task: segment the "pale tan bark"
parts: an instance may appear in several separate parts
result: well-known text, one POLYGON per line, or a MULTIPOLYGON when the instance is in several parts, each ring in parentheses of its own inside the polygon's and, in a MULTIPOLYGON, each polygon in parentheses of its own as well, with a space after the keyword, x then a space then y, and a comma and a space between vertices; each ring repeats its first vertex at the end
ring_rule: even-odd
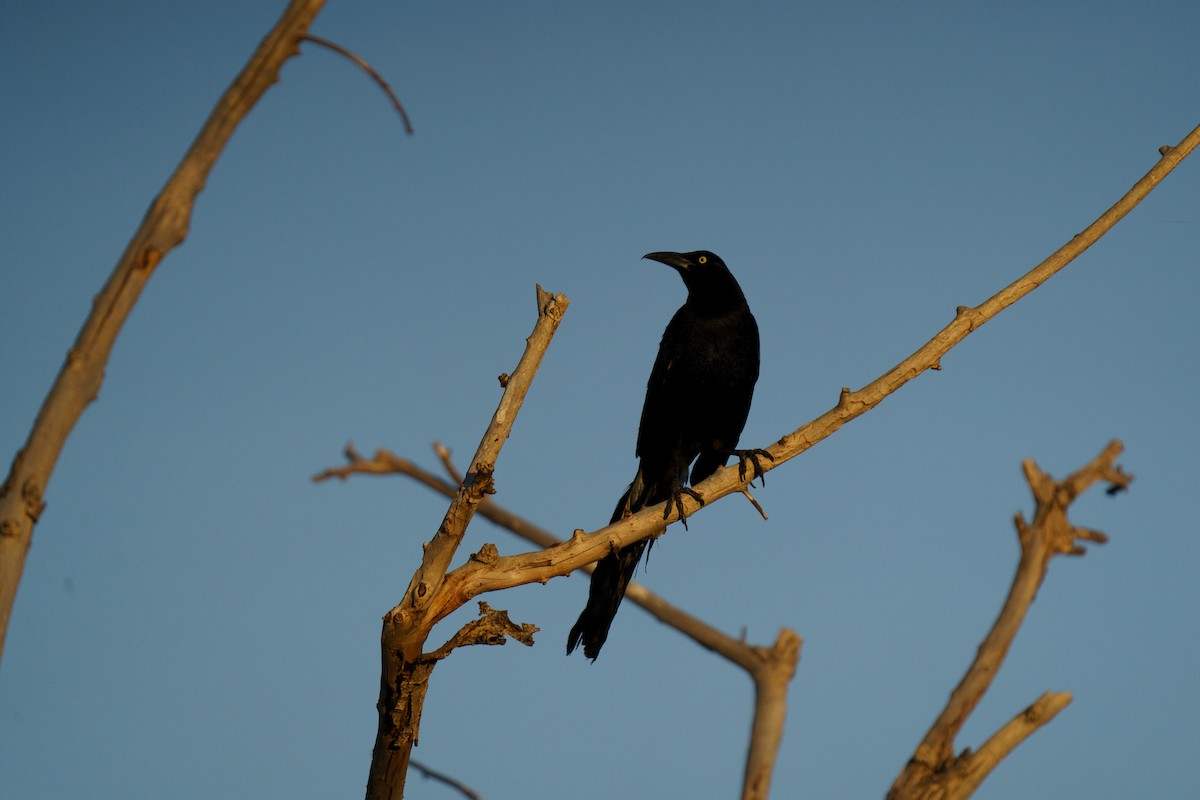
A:
POLYGON ((134 304, 162 258, 185 239, 194 203, 208 175, 238 125, 278 77, 283 64, 298 52, 299 44, 325 0, 293 0, 219 101, 190 148, 150 207, 102 290, 94 297, 93 306, 37 416, 24 447, 15 456, 6 480, 0 487, 0 656, 34 528, 45 506, 45 493, 63 445, 85 408, 97 397, 112 346, 134 304))
MULTIPOLYGON (((431 625, 480 594, 560 577, 592 564, 611 551, 663 533, 665 522, 677 520, 680 512, 672 508, 665 518, 662 506, 648 508, 589 534, 577 529, 569 540, 543 545, 543 550, 502 557, 494 545, 485 544, 468 562, 448 573, 449 558, 439 557, 434 565, 428 552, 403 601, 385 620, 385 689, 398 699, 405 680, 425 682, 429 671, 407 675, 388 671, 386 649, 404 653, 401 663, 420 665, 420 649, 431 625), (419 623, 407 617, 406 602, 420 604, 419 623), (387 625, 394 626, 390 640, 387 625)), ((1116 204, 1036 267, 976 307, 959 306, 952 322, 906 359, 857 392, 843 387, 837 406, 764 448, 771 458, 762 462, 763 471, 774 469, 828 437, 846 423, 869 411, 906 383, 929 369, 940 370, 942 357, 975 330, 1045 282, 1093 244, 1133 208, 1200 143, 1199 126, 1175 147, 1160 147, 1160 160, 1116 204)), ((776 675, 786 675, 784 687, 794 671, 801 640, 785 628, 774 650, 765 659, 741 642, 726 647, 729 638, 701 623, 690 635, 744 667, 754 676, 772 672, 762 683, 756 676, 757 708, 785 700, 776 675)), ((745 797, 765 797, 782 729, 782 715, 764 717, 763 730, 778 731, 760 739, 769 744, 758 751, 759 716, 755 717, 755 733, 747 763, 745 797)), ((989 741, 990 753, 1006 754, 1028 732, 1031 718, 1048 720, 1064 703, 1062 695, 1043 698, 989 741)), ((745 477, 734 467, 726 467, 696 487, 707 504, 746 487, 745 477)), ((387 464, 354 465, 325 471, 317 479, 359 471, 380 473, 391 471, 387 464)), ((455 515, 462 499, 456 499, 446 517, 455 531, 454 548, 469 517, 455 515)), ((400 726, 415 734, 420 712, 402 717, 400 726)), ((690 515, 702 509, 697 499, 683 497, 683 512, 690 515)), ((481 492, 468 504, 471 514, 483 501, 481 492)), ((669 608, 667 603, 656 599, 642 606, 669 608)), ((470 474, 459 493, 470 490, 470 474)), ((399 797, 395 794, 371 794, 367 797, 399 797)), ((637 601, 641 588, 629 594, 637 601)), ((994 764, 981 771, 980 780, 994 764)))
POLYGON ((955 739, 996 676, 1045 577, 1050 559, 1056 555, 1081 555, 1084 551, 1080 541, 1103 543, 1108 540, 1102 533, 1072 525, 1067 518, 1067 509, 1076 498, 1096 482, 1108 482, 1115 490, 1127 487, 1132 478, 1114 464, 1123 447, 1114 440, 1094 460, 1062 481, 1055 481, 1028 459, 1023 466, 1035 500, 1034 522, 1028 524, 1019 513, 1015 520, 1021 553, 1011 590, 992 628, 979 647, 976 656, 944 708, 889 791, 888 800, 964 800, 1019 743, 1048 722, 1072 700, 1069 693, 1046 693, 1000 729, 977 751, 964 750, 961 755, 954 755, 955 739))

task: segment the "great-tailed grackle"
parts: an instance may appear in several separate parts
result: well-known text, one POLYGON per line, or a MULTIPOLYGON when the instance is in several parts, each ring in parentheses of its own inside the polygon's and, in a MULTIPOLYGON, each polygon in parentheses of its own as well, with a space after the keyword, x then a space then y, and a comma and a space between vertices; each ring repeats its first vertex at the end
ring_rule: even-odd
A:
MULTIPOLYGON (((643 257, 676 268, 688 289, 687 302, 674 314, 663 335, 648 384, 637 440, 638 472, 613 512, 612 523, 645 507, 665 502, 664 520, 675 507, 683 518, 681 494, 686 493, 703 502, 703 498, 686 486, 690 464, 690 484, 694 485, 709 477, 734 454, 751 461, 759 473, 757 458, 763 451, 735 451, 750 408, 753 391, 759 372, 759 338, 757 325, 738 284, 721 258, 707 250, 688 253, 654 252, 643 257)), ((637 564, 647 547, 647 539, 612 552, 599 561, 592 575, 587 605, 570 632, 566 650, 569 655, 582 639, 585 657, 596 659, 637 564)))

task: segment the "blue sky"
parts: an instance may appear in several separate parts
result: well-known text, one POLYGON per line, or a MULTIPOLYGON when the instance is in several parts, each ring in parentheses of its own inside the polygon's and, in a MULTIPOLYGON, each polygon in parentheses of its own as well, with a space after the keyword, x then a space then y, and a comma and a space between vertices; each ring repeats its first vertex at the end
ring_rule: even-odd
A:
MULTIPOLYGON (((331 2, 312 29, 369 59, 402 96, 417 130, 409 139, 377 87, 341 58, 307 45, 236 134, 198 201, 189 238, 158 269, 117 343, 102 391, 69 440, 47 494, 0 667, 0 780, 6 797, 355 797, 364 786, 376 721, 379 617, 397 601, 446 503, 398 477, 313 486, 308 476, 338 461, 346 440, 435 464, 432 440, 470 456, 533 323, 535 282, 573 302, 497 467, 498 502, 559 534, 600 527, 635 469, 633 450, 644 385, 662 328, 685 295, 676 275, 639 257, 650 250, 714 249, 738 275, 764 335, 762 375, 743 443, 762 447, 909 355, 954 315, 1007 285, 1093 220, 1200 121, 1194 3, 442 4, 331 2)), ((1094 249, 867 415, 771 475, 758 495, 770 522, 733 497, 663 538, 639 578, 669 600, 729 632, 766 644, 786 625, 805 637, 775 782, 776 797, 881 797, 960 676, 1002 602, 1018 556, 1011 515, 1031 508, 1019 463, 1029 457, 1061 477, 1120 437, 1136 482, 1128 495, 1083 497, 1072 517, 1113 537, 1082 559, 1056 561, 1003 672, 957 744, 973 747, 1044 691, 1072 691, 1074 703, 1002 764, 976 797, 1182 797, 1193 791, 1199 728, 1200 542, 1195 519, 1200 274, 1200 163, 1193 156, 1094 249)), ((0 365, 0 453, 17 450, 88 308, 141 217, 221 93, 283 9, 283 2, 127 3, 12 4, 0 33, 0 214, 0 365)), ((586 580, 574 576, 485 598, 541 629, 536 646, 461 650, 435 671, 416 757, 493 797, 730 796, 738 790, 752 701, 743 675, 631 606, 623 610, 597 663, 562 656, 566 633, 586 598, 586 580)), ((469 532, 470 551, 489 540, 510 554, 529 548, 481 520, 469 532)), ((410 797, 455 796, 414 777, 410 797)), ((433 633, 436 647, 467 617, 459 614, 433 633)))

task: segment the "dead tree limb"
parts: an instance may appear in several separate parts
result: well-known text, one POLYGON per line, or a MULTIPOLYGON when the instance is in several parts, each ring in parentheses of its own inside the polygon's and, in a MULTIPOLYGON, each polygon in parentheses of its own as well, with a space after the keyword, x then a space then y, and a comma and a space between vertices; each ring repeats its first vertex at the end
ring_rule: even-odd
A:
POLYGON ((389 83, 366 61, 351 51, 334 42, 324 38, 306 34, 302 39, 326 48, 345 57, 365 72, 383 91, 400 117, 407 134, 411 136, 414 132, 410 119, 403 105, 392 89, 389 83))
MULTIPOLYGON (((759 649, 719 630, 672 604, 635 581, 630 581, 625 597, 662 622, 676 629, 703 647, 719 654, 751 672, 760 662, 759 649)), ((459 488, 439 476, 425 470, 411 460, 399 457, 385 449, 378 449, 371 458, 365 458, 350 444, 344 450, 348 462, 345 466, 329 468, 312 477, 315 483, 334 478, 344 479, 354 474, 381 475, 405 475, 448 497, 453 497, 459 488)), ((549 548, 564 544, 562 540, 545 529, 496 503, 491 497, 486 497, 479 505, 477 513, 497 525, 542 548, 549 548)), ((458 472, 449 461, 448 451, 436 444, 446 470, 454 475, 458 472)), ((585 564, 579 569, 590 573, 595 564, 585 564)))
MULTIPOLYGON (((569 303, 564 295, 553 295, 537 287, 538 318, 521 360, 504 385, 504 392, 460 487, 456 491, 437 533, 424 546, 424 555, 400 603, 384 616, 381 640, 381 684, 378 705, 378 727, 367 787, 367 800, 402 799, 412 747, 416 744, 428 681, 436 662, 462 643, 503 643, 503 635, 484 642, 471 640, 470 622, 459 634, 465 641, 454 640, 428 655, 423 649, 433 625, 463 604, 447 598, 446 573, 469 524, 486 495, 492 493, 494 465, 544 355, 569 303)), ((497 558, 495 546, 485 545, 470 557, 469 563, 489 563, 497 558)), ((531 635, 533 630, 523 625, 516 629, 531 635)))
MULTIPOLYGON (((698 500, 684 496, 682 509, 671 509, 664 518, 662 507, 650 507, 589 534, 577 529, 570 539, 535 552, 501 557, 493 545, 485 545, 475 556, 453 571, 446 571, 469 517, 483 500, 483 492, 470 494, 480 467, 478 455, 442 527, 456 531, 434 539, 453 546, 427 547, 423 563, 410 585, 405 601, 385 618, 384 684, 380 708, 380 733, 373 762, 371 786, 403 786, 403 773, 395 774, 396 764, 406 763, 419 716, 396 715, 386 736, 384 694, 398 699, 406 677, 388 670, 389 651, 399 656, 399 664, 414 664, 431 626, 478 595, 565 575, 595 562, 611 551, 663 533, 664 524, 701 509, 698 500), (381 745, 395 754, 403 750, 402 760, 388 756, 390 766, 381 767, 381 745), (405 603, 419 611, 419 622, 410 618, 405 603), (457 520, 455 507, 471 513, 457 520)), ((1093 244, 1130 211, 1200 143, 1200 126, 1174 147, 1159 148, 1160 160, 1118 202, 1036 267, 976 307, 958 306, 954 320, 905 360, 857 392, 843 387, 837 406, 785 436, 766 449, 771 464, 764 463, 762 472, 774 469, 831 435, 846 423, 866 413, 906 383, 929 369, 941 369, 942 357, 975 330, 1045 282, 1093 244)), ((707 503, 746 488, 747 483, 736 468, 725 467, 696 487, 707 503)), ((369 791, 368 798, 399 796, 369 791)), ((411 712, 414 707, 404 698, 399 705, 411 712)), ((429 678, 427 673, 410 676, 421 682, 429 678)))
POLYGON ((275 27, 268 33, 236 79, 223 94, 185 156, 153 202, 99 294, 37 416, 25 445, 18 451, 0 491, 0 656, 3 648, 13 604, 36 523, 45 506, 44 496, 62 447, 86 407, 98 396, 108 358, 117 336, 143 288, 164 256, 186 238, 194 204, 211 170, 237 126, 276 80, 284 63, 299 52, 299 44, 325 0, 292 0, 275 27))
POLYGON ((963 800, 971 795, 985 778, 1018 744, 1050 720, 1072 700, 1069 693, 1046 693, 997 732, 977 751, 966 750, 955 758, 954 740, 992 683, 1044 579, 1050 559, 1057 555, 1083 555, 1082 541, 1103 543, 1108 540, 1102 533, 1072 525, 1066 516, 1069 505, 1096 482, 1106 482, 1118 489, 1126 488, 1133 478, 1114 464, 1123 447, 1114 440, 1091 462, 1062 481, 1056 481, 1028 460, 1022 464, 1036 503, 1033 521, 1028 524, 1019 512, 1015 519, 1021 553, 1011 590, 990 632, 981 644, 975 658, 942 711, 887 794, 888 800, 963 800))
MULTIPOLYGON (((639 583, 631 581, 626 590, 626 599, 643 608, 654 617, 745 670, 755 684, 755 701, 743 788, 744 800, 764 800, 768 795, 773 769, 781 743, 786 715, 786 692, 799 660, 801 637, 790 629, 782 629, 773 647, 754 646, 728 635, 668 602, 639 583)), ((365 458, 350 444, 345 449, 346 465, 327 469, 313 477, 314 483, 335 478, 344 480, 354 474, 376 475, 399 474, 408 476, 449 497, 456 495, 457 487, 444 479, 425 470, 410 460, 396 456, 386 449, 380 449, 369 459, 365 458)), ((540 547, 548 548, 563 542, 548 531, 502 507, 487 496, 479 505, 478 514, 540 547)), ((451 460, 449 450, 435 443, 435 450, 452 480, 462 480, 451 460)), ((580 569, 589 573, 595 564, 588 564, 580 569)))
POLYGON ((443 773, 432 769, 414 759, 410 761, 410 766, 422 774, 424 778, 435 780, 455 789, 470 800, 482 800, 482 796, 469 787, 457 780, 443 773))
POLYGON ((755 685, 755 704, 749 748, 747 754, 743 786, 743 800, 768 800, 774 768, 781 745, 787 710, 787 690, 797 667, 802 639, 794 631, 784 628, 771 648, 754 648, 758 657, 757 663, 749 671, 755 685))
MULTIPOLYGON (((762 464, 763 472, 775 469, 831 435, 848 422, 866 413, 910 380, 930 369, 939 369, 942 357, 971 333, 1050 278, 1091 245, 1149 193, 1200 141, 1199 126, 1176 147, 1168 149, 1157 164, 1117 203, 1038 266, 975 308, 960 306, 954 320, 918 350, 876 380, 856 392, 844 388, 836 406, 765 448, 774 459, 762 464)), ((562 576, 598 560, 610 551, 662 533, 664 519, 662 505, 644 510, 588 534, 577 530, 570 540, 547 549, 486 561, 472 560, 445 575, 445 586, 435 602, 445 605, 434 613, 438 620, 478 595, 562 576)), ((736 467, 724 467, 697 487, 710 507, 715 500, 742 489, 746 484, 736 467)), ((683 496, 684 511, 689 515, 703 510, 695 499, 683 496)), ((679 518, 674 508, 665 519, 669 522, 679 518)))

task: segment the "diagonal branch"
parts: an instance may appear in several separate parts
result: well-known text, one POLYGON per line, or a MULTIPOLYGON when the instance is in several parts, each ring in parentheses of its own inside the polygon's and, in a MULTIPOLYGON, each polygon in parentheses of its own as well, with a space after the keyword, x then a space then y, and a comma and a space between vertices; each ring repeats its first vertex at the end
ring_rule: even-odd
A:
POLYGON ((423 777, 438 781, 457 790, 464 796, 471 800, 482 800, 482 797, 474 790, 457 780, 445 774, 432 769, 414 759, 410 761, 411 766, 420 772, 423 777))
POLYGON ((416 645, 406 650, 406 657, 415 657, 420 651, 420 645, 434 624, 462 604, 449 608, 437 603, 446 572, 476 510, 486 494, 493 494, 492 477, 495 461, 509 433, 542 359, 569 303, 564 295, 552 295, 537 285, 538 319, 522 357, 512 375, 507 379, 501 400, 471 462, 471 466, 432 541, 426 545, 422 563, 414 575, 402 601, 393 612, 393 616, 422 617, 422 625, 411 626, 401 642, 401 646, 416 645))
POLYGON ((164 256, 185 239, 195 199, 204 187, 208 175, 237 126, 276 80, 284 63, 298 52, 298 43, 323 5, 325 0, 293 0, 217 104, 184 157, 150 207, 107 282, 93 301, 93 306, 39 412, 24 447, 16 454, 7 478, 0 487, 0 654, 33 530, 44 505, 43 497, 64 443, 86 407, 97 397, 114 341, 143 288, 164 256))
MULTIPOLYGON (((409 753, 416 734, 422 700, 405 697, 406 688, 428 680, 429 670, 417 662, 431 626, 479 594, 537 582, 545 582, 595 562, 613 550, 662 533, 663 523, 700 510, 699 500, 686 498, 664 518, 661 507, 650 507, 589 534, 577 529, 569 540, 538 551, 503 558, 489 545, 451 573, 446 571, 471 516, 489 491, 491 462, 477 456, 434 541, 427 546, 422 566, 414 576, 403 601, 385 617, 383 673, 380 706, 380 725, 367 797, 400 796, 409 753)), ((785 435, 764 451, 772 463, 763 465, 763 473, 795 457, 882 402, 887 396, 928 369, 941 369, 941 358, 973 331, 1045 282, 1093 244, 1162 181, 1200 142, 1200 126, 1174 147, 1161 148, 1159 162, 1103 215, 1032 270, 975 308, 960 306, 953 321, 909 357, 859 391, 843 388, 838 404, 818 418, 785 435)), ((736 468, 725 467, 697 487, 708 504, 748 485, 736 468)), ((1075 528, 1078 537, 1099 541, 1099 537, 1075 528)), ((1072 539, 1071 552, 1080 551, 1072 539)))
MULTIPOLYGON (((974 331, 1041 285, 1090 247, 1144 199, 1172 170, 1200 144, 1200 127, 1196 127, 1176 147, 1166 146, 1159 149, 1161 158, 1129 191, 1090 225, 1027 273, 976 307, 958 306, 954 319, 923 346, 886 373, 856 392, 844 387, 837 405, 821 416, 782 437, 767 450, 774 459, 762 465, 764 472, 778 467, 826 438, 847 422, 869 411, 910 380, 931 369, 940 370, 942 357, 974 331)), ((707 502, 739 490, 742 485, 736 478, 736 469, 729 466, 700 485, 707 502)), ((688 514, 697 510, 698 502, 687 499, 685 507, 688 514)))
POLYGON ((1033 733, 1048 723, 1072 701, 1070 692, 1051 693, 1047 692, 1007 723, 984 743, 973 756, 964 759, 964 783, 974 790, 997 764, 1033 733))
MULTIPOLYGON (((909 357, 859 391, 843 389, 837 406, 783 437, 766 449, 774 460, 762 464, 764 473, 797 456, 834 433, 846 423, 866 413, 906 383, 929 369, 939 369, 942 357, 975 330, 1049 279, 1089 247, 1142 200, 1180 161, 1200 144, 1200 127, 1195 128, 1177 147, 1167 148, 1158 163, 1103 215, 1035 268, 975 308, 960 307, 954 320, 909 357)), ((438 612, 438 619, 481 593, 559 577, 598 560, 611 550, 655 535, 663 530, 663 506, 651 507, 591 533, 576 532, 569 541, 547 550, 500 558, 486 565, 473 561, 446 575, 447 589, 440 597, 448 606, 438 612)), ((709 506, 717 499, 741 490, 746 484, 735 466, 722 468, 697 487, 709 506)), ((687 515, 703 509, 696 500, 685 496, 682 501, 687 515)), ((671 510, 667 521, 678 520, 678 512, 671 510)))
POLYGON ((1028 460, 1022 465, 1035 500, 1034 522, 1028 524, 1019 513, 1015 520, 1022 555, 1008 597, 993 626, 979 648, 976 657, 888 794, 889 800, 916 800, 920 798, 967 798, 1008 753, 1041 726, 1046 724, 1071 701, 1068 693, 1046 694, 990 738, 979 751, 954 755, 954 740, 994 680, 1044 579, 1050 559, 1056 555, 1080 555, 1083 551, 1077 540, 1104 542, 1107 538, 1098 532, 1073 526, 1067 518, 1068 507, 1083 492, 1099 481, 1125 489, 1133 478, 1114 464, 1123 447, 1114 440, 1093 461, 1061 481, 1056 481, 1028 460))
MULTIPOLYGON (((702 620, 670 603, 638 582, 631 580, 626 591, 626 599, 641 607, 661 622, 677 630, 701 646, 722 656, 748 671, 758 668, 761 662, 760 650, 709 625, 702 620)), ((448 497, 454 497, 459 488, 446 480, 427 471, 411 460, 397 456, 387 449, 378 449, 369 459, 362 456, 351 443, 344 450, 348 464, 329 468, 313 476, 314 483, 334 478, 344 480, 354 474, 376 475, 403 474, 448 497)), ((540 547, 547 548, 563 545, 563 541, 545 529, 514 513, 487 497, 479 505, 477 513, 495 524, 540 547)), ((457 473, 449 459, 449 452, 440 444, 434 446, 449 473, 457 473)), ((594 567, 593 562, 582 566, 581 571, 590 573, 594 567)))

